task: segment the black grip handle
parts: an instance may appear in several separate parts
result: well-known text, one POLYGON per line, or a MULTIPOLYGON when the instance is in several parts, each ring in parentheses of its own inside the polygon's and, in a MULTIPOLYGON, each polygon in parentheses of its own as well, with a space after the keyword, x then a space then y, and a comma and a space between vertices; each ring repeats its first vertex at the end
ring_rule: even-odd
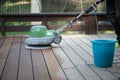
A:
POLYGON ((71 21, 75 22, 77 19, 78 18, 75 18, 71 21))
POLYGON ((88 14, 88 13, 93 11, 94 9, 92 6, 90 7, 84 11, 86 12, 84 13, 88 14))
POLYGON ((99 0, 97 1, 90 6, 90 7, 85 10, 86 15, 87 14, 92 11, 95 9, 93 8, 96 8, 98 4, 104 1, 105 0, 99 0))

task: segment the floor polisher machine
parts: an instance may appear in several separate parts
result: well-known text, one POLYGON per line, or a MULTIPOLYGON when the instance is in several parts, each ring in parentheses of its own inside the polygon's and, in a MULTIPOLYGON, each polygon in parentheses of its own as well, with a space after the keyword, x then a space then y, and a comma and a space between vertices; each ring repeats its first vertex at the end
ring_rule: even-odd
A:
POLYGON ((51 48, 51 44, 53 43, 58 44, 60 43, 62 38, 60 34, 61 34, 61 32, 65 31, 69 26, 70 28, 72 24, 80 18, 83 14, 87 14, 95 9, 99 3, 103 2, 105 0, 98 0, 91 5, 91 6, 81 13, 76 17, 67 23, 67 24, 60 28, 56 30, 47 30, 46 26, 42 25, 37 26, 39 25, 33 26, 31 27, 30 32, 29 38, 25 40, 25 41, 26 46, 24 46, 28 49, 44 49, 51 48))

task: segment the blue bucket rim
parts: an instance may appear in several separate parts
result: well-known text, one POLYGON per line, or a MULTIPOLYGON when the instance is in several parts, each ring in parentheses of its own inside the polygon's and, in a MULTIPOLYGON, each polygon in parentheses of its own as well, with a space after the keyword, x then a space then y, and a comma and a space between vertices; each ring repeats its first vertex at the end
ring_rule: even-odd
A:
POLYGON ((118 41, 116 40, 107 40, 103 39, 100 39, 96 40, 91 40, 92 43, 116 43, 118 41))

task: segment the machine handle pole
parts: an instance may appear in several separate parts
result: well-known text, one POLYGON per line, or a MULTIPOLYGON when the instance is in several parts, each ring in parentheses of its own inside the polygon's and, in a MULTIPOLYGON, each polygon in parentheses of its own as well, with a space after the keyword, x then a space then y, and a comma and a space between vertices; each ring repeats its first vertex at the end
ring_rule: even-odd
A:
POLYGON ((91 6, 81 13, 76 17, 70 21, 64 26, 56 30, 56 33, 60 33, 66 30, 68 28, 66 27, 71 27, 72 24, 80 18, 83 14, 87 14, 95 9, 99 3, 103 2, 105 0, 98 0, 91 5, 91 6))

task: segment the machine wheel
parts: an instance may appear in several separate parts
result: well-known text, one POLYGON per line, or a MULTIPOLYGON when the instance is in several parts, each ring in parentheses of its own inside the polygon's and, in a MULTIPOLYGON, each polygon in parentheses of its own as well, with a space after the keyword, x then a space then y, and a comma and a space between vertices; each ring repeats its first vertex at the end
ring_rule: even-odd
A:
POLYGON ((60 43, 62 38, 60 34, 58 33, 56 33, 56 34, 53 41, 55 44, 59 44, 60 43))

